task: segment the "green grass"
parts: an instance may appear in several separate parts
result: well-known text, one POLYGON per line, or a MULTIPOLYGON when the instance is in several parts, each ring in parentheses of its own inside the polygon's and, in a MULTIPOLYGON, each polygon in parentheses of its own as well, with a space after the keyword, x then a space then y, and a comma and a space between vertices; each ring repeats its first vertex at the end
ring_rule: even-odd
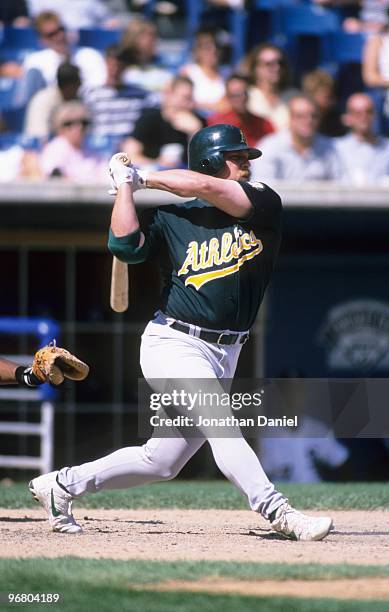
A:
MULTIPOLYGON (((343 611, 364 612, 367 608, 366 602, 294 598, 265 598, 177 592, 161 593, 144 591, 141 586, 167 580, 196 580, 202 577, 219 576, 250 580, 273 579, 315 579, 354 578, 364 576, 389 576, 389 566, 359 566, 307 564, 303 565, 220 562, 192 562, 124 561, 104 559, 83 559, 67 557, 55 559, 0 559, 0 592, 51 593, 57 592, 61 595, 62 603, 51 608, 72 611, 92 609, 103 611, 121 610, 155 612, 198 612, 200 605, 202 612, 279 611, 289 610, 302 612, 317 611, 339 612, 343 611), (140 590, 134 590, 132 585, 137 585, 140 590)), ((387 610, 388 602, 368 602, 369 612, 383 612, 387 610)), ((27 610, 42 610, 44 606, 29 604, 27 610)), ((1 610, 15 609, 12 605, 1 610)))
MULTIPOLYGON (((86 496, 78 502, 85 508, 121 508, 126 509, 147 508, 244 509, 248 507, 246 500, 231 484, 225 481, 192 481, 176 480, 169 482, 158 483, 128 490, 104 491, 97 494, 86 496)), ((389 483, 321 483, 319 484, 282 484, 278 487, 288 496, 292 504, 302 509, 353 509, 370 510, 378 508, 389 508, 389 483)), ((13 508, 36 507, 36 503, 31 497, 25 484, 18 483, 10 486, 0 485, 0 507, 13 508)))
POLYGON ((143 591, 131 591, 126 588, 122 589, 92 587, 88 585, 82 592, 69 591, 60 604, 52 605, 26 605, 21 608, 15 605, 1 607, 2 612, 12 612, 16 609, 28 610, 28 612, 41 612, 48 609, 60 612, 85 612, 89 610, 100 612, 200 612, 253 612, 367 612, 388 612, 388 602, 372 601, 348 601, 332 599, 323 599, 267 597, 252 597, 233 595, 212 595, 205 593, 177 592, 169 592, 159 593, 143 591))
POLYGON ((54 560, 46 558, 0 558, 0 591, 10 588, 16 589, 21 584, 34 590, 42 583, 58 584, 64 581, 78 586, 89 580, 96 585, 104 583, 113 587, 132 584, 150 584, 166 580, 195 580, 208 576, 226 577, 247 580, 271 579, 276 580, 294 579, 305 580, 331 580, 337 578, 349 578, 381 576, 389 576, 389 565, 360 565, 334 564, 328 565, 315 563, 303 564, 243 562, 227 561, 171 561, 132 560, 126 561, 110 559, 94 559, 70 557, 59 557, 54 560))
MULTIPOLYGON (((178 611, 197 612, 200 604, 203 611, 274 610, 292 610, 327 610, 331 611, 350 610, 361 611, 366 609, 358 602, 338 602, 334 600, 311 600, 283 598, 278 599, 182 593, 160 593, 132 590, 131 585, 148 584, 170 579, 195 580, 205 576, 223 576, 244 579, 326 578, 389 575, 389 567, 332 566, 310 565, 299 567, 293 565, 215 562, 198 563, 192 562, 167 562, 94 560, 63 558, 54 560, 42 559, 0 559, 0 591, 20 591, 22 586, 23 592, 59 592, 63 597, 63 605, 55 607, 66 610, 81 610, 94 607, 99 610, 145 610, 152 612, 178 611)), ((385 610, 381 605, 372 603, 372 610, 385 610)))

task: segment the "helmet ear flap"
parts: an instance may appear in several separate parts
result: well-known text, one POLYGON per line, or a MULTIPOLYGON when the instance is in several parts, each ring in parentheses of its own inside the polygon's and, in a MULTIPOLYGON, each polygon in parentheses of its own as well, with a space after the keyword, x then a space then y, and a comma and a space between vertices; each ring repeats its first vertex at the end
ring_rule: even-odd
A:
POLYGON ((200 161, 200 165, 204 173, 208 174, 213 175, 217 174, 223 167, 225 163, 224 156, 221 151, 217 151, 208 155, 208 157, 200 161))

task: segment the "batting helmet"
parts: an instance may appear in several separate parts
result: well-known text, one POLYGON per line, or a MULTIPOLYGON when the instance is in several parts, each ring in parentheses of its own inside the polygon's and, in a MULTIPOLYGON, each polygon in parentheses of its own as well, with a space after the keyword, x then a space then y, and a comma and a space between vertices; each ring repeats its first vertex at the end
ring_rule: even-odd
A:
POLYGON ((222 169, 225 163, 224 152, 241 151, 247 151, 249 155, 249 159, 255 159, 262 155, 261 151, 255 148, 249 148, 246 139, 241 129, 229 124, 218 124, 213 126, 205 127, 194 134, 189 143, 188 150, 188 163, 189 169, 202 173, 210 175, 215 175, 222 169))

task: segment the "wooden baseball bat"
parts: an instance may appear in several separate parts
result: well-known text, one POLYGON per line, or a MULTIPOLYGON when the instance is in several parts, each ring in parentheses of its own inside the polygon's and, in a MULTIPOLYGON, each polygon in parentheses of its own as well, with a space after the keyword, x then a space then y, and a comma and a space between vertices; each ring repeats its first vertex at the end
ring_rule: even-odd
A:
POLYGON ((113 259, 111 281, 110 304, 112 309, 116 312, 120 313, 124 312, 128 309, 129 301, 129 287, 128 264, 119 260, 114 255, 113 259))

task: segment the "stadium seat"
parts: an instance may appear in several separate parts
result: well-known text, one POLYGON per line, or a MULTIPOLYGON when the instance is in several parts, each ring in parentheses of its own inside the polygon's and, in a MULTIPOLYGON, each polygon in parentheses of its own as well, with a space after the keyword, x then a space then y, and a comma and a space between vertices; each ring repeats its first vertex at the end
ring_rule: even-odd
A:
POLYGON ((249 15, 247 11, 243 9, 236 10, 220 8, 209 8, 208 4, 202 0, 195 1, 191 0, 185 0, 186 22, 187 37, 189 46, 191 45, 194 33, 203 23, 209 25, 216 25, 225 29, 230 33, 232 40, 232 52, 231 63, 234 64, 240 60, 246 51, 246 36, 247 24, 249 15))
POLYGON ((10 78, 4 77, 0 77, 0 110, 13 107, 14 105, 14 97, 15 91, 17 84, 17 79, 10 78))
POLYGON ((360 33, 348 33, 341 31, 333 32, 328 35, 329 47, 329 51, 330 55, 329 60, 337 64, 343 64, 357 62, 361 62, 363 49, 367 38, 366 34, 360 33))
POLYGON ((353 93, 357 91, 363 91, 365 88, 362 77, 361 64, 363 49, 367 36, 361 33, 357 33, 353 34, 344 32, 335 32, 328 35, 328 47, 326 51, 329 55, 325 59, 325 66, 335 77, 338 83, 337 92, 338 97, 341 107, 343 107, 348 97, 353 93))
POLYGON ((17 28, 10 26, 5 26, 1 42, 1 48, 9 48, 18 49, 27 48, 36 50, 40 48, 39 39, 36 32, 33 28, 17 28))
POLYGON ((25 107, 19 107, 17 108, 10 108, 2 110, 2 116, 9 131, 22 133, 24 125, 25 107))
POLYGON ((105 50, 109 46, 118 43, 122 33, 122 30, 118 30, 95 28, 90 29, 80 29, 79 32, 78 45, 81 46, 92 47, 99 50, 105 50))
POLYGON ((285 49, 289 54, 296 71, 296 76, 300 77, 305 72, 313 69, 328 58, 329 54, 328 47, 329 47, 328 34, 341 31, 341 25, 339 15, 335 12, 320 6, 313 6, 308 5, 287 6, 280 9, 280 27, 282 32, 285 37, 285 49))
POLYGON ((109 159, 118 149, 120 139, 116 136, 102 135, 91 133, 87 135, 85 142, 85 147, 88 152, 109 159))
POLYGON ((20 134, 16 132, 8 132, 4 133, 0 133, 0 151, 4 151, 19 143, 20 134))
POLYGON ((330 32, 335 32, 341 29, 340 21, 338 15, 332 11, 319 6, 299 5, 297 6, 284 6, 281 10, 281 23, 283 31, 287 36, 310 35, 322 36, 330 32))

